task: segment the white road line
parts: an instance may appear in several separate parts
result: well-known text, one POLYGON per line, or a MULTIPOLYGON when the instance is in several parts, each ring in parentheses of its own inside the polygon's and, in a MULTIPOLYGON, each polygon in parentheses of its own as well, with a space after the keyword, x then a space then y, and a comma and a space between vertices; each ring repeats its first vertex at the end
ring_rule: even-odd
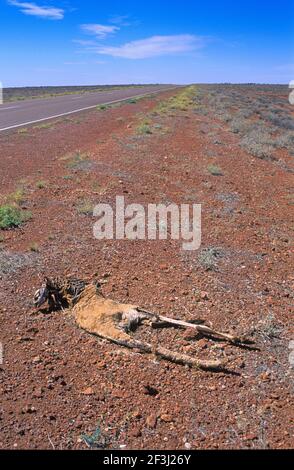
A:
POLYGON ((178 88, 180 88, 180 86, 176 86, 165 89, 159 90, 147 92, 147 93, 139 95, 133 95, 128 97, 107 102, 103 103, 98 103, 95 105, 93 105, 76 110, 71 111, 56 115, 51 116, 44 118, 32 121, 30 121, 0 129, 0 132, 28 125, 53 119, 76 113, 87 110, 93 109, 100 105, 107 105, 128 100, 134 98, 138 98, 153 94, 170 90, 178 88))
POLYGON ((4 107, 0 106, 0 111, 14 109, 21 107, 19 106, 13 106, 2 108, 4 107))

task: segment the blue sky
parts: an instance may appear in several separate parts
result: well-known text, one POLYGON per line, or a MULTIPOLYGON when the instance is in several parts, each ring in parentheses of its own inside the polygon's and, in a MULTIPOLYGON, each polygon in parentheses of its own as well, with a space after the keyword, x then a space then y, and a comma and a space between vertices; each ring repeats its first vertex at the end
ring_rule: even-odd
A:
POLYGON ((294 0, 265 1, 261 0, 220 1, 150 0, 146 2, 128 0, 124 1, 50 0, 44 1, 0 0, 0 79, 4 86, 73 85, 85 85, 131 83, 201 83, 232 82, 287 83, 294 78, 294 0))

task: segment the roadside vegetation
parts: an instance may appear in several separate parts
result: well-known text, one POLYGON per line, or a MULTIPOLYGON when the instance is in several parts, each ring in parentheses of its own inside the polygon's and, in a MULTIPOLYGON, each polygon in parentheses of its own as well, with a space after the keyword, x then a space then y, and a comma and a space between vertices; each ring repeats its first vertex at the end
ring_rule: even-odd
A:
POLYGON ((36 185, 37 189, 42 189, 46 188, 47 184, 46 181, 40 180, 36 182, 36 185))
POLYGON ((212 246, 205 248, 201 250, 198 256, 198 264, 206 271, 217 271, 218 267, 218 263, 220 259, 224 256, 223 252, 220 248, 212 246))
POLYGON ((59 119, 58 120, 46 122, 46 123, 41 124, 34 126, 34 129, 53 129, 51 130, 55 129, 55 125, 63 121, 59 119))
POLYGON ((197 92, 197 86, 193 85, 185 88, 174 96, 166 100, 160 101, 154 110, 154 113, 159 115, 166 114, 171 114, 176 111, 186 111, 194 105, 195 100, 195 96, 197 92))
POLYGON ((43 99, 67 95, 84 94, 84 93, 99 92, 117 90, 137 87, 139 91, 144 85, 104 85, 102 86, 73 86, 65 87, 61 86, 37 87, 24 87, 8 88, 4 88, 3 92, 4 98, 4 102, 22 101, 28 99, 43 99))
POLYGON ((86 199, 82 199, 78 202, 77 206, 77 210, 78 214, 88 216, 93 214, 94 205, 90 200, 86 199))
MULTIPOLYGON (((65 161, 66 167, 71 170, 74 171, 88 171, 92 169, 93 165, 93 163, 88 153, 83 153, 79 151, 78 151, 71 154, 68 154, 62 157, 60 160, 65 161)), ((67 175, 63 178, 67 179, 71 179, 70 175, 67 175)))
POLYGON ((10 204, 7 204, 0 206, 0 229, 6 229, 18 227, 31 218, 31 213, 23 210, 16 205, 10 204))
POLYGON ((136 129, 138 134, 152 134, 151 123, 152 122, 148 119, 144 119, 137 127, 136 129))
POLYGON ((268 86, 261 89, 259 94, 258 86, 240 86, 220 85, 211 87, 209 86, 200 87, 198 95, 198 106, 195 110, 196 113, 205 114, 204 109, 228 125, 230 131, 240 137, 240 141, 239 145, 251 155, 261 159, 274 161, 277 160, 276 151, 280 149, 284 149, 288 150, 290 154, 294 154, 294 122, 293 113, 286 95, 284 101, 278 96, 283 90, 283 86, 268 86))
POLYGON ((197 93, 197 87, 193 85, 184 88, 175 95, 167 99, 161 100, 158 103, 152 111, 146 115, 142 115, 141 119, 136 129, 137 134, 142 135, 160 134, 163 135, 167 133, 169 129, 168 127, 162 124, 162 118, 169 117, 174 117, 176 114, 187 111, 193 107, 196 93, 197 93))
POLYGON ((212 164, 208 166, 207 169, 210 174, 214 176, 222 176, 223 174, 223 173, 220 167, 216 165, 215 165, 212 164))

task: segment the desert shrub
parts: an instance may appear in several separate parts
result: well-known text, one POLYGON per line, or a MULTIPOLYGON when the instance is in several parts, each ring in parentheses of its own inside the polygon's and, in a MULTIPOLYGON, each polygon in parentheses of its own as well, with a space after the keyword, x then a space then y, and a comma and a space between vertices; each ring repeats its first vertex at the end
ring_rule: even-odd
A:
POLYGON ((31 213, 25 212, 23 210, 16 206, 11 204, 5 204, 7 205, 0 206, 0 229, 6 229, 20 226, 23 223, 31 217, 31 213))
POLYGON ((205 107, 201 105, 202 106, 199 106, 193 110, 194 113, 200 115, 207 116, 208 114, 208 109, 205 107))
POLYGON ((215 145, 222 145, 222 141, 217 137, 216 137, 212 139, 212 143, 215 145))
POLYGON ((34 125, 34 129, 40 129, 38 130, 45 129, 54 129, 56 124, 60 123, 62 121, 60 120, 55 120, 57 121, 53 121, 45 123, 35 126, 34 125))
POLYGON ((253 113, 252 114, 252 109, 246 108, 244 108, 239 111, 237 116, 240 118, 247 119, 251 117, 253 113))
POLYGON ((101 104, 103 105, 98 105, 96 109, 99 111, 102 111, 107 109, 109 107, 107 105, 101 104))
POLYGON ((130 104, 136 104, 139 100, 139 98, 131 98, 125 101, 127 102, 125 103, 130 104))
POLYGON ((207 169, 210 174, 214 176, 222 176, 223 174, 223 173, 220 167, 216 165, 215 165, 212 164, 208 166, 207 169))
POLYGON ((292 117, 282 116, 277 116, 276 114, 270 113, 267 117, 269 121, 277 127, 289 130, 294 130, 294 119, 290 118, 292 117))
POLYGON ((222 250, 216 247, 208 247, 201 250, 198 256, 198 261, 199 265, 205 269, 206 271, 217 270, 217 266, 219 259, 223 257, 223 254, 222 250))
POLYGON ((251 155, 261 159, 270 160, 274 160, 273 153, 273 145, 274 141, 270 133, 266 131, 261 128, 257 129, 254 129, 247 134, 242 139, 240 143, 241 147, 248 151, 251 155))
POLYGON ((40 251, 39 245, 35 242, 31 243, 29 247, 30 251, 37 253, 40 251))
POLYGON ((137 126, 137 132, 140 134, 152 134, 152 130, 150 126, 147 122, 143 122, 137 126))
POLYGON ((87 171, 92 169, 93 167, 93 163, 90 159, 88 154, 79 152, 75 153, 62 158, 63 160, 67 160, 67 164, 66 164, 69 169, 77 171, 87 171))
POLYGON ((272 147, 268 145, 252 140, 250 137, 246 136, 242 139, 241 144, 241 146, 246 150, 253 156, 262 159, 269 160, 273 160, 274 158, 272 152, 272 147))
POLYGON ((25 199, 25 194, 23 188, 19 188, 14 191, 14 192, 10 194, 6 197, 6 201, 14 205, 18 205, 23 203, 25 199))
POLYGON ((77 207, 77 211, 79 214, 86 215, 93 215, 93 212, 94 206, 92 202, 88 200, 82 200, 78 203, 77 207))
POLYGON ((256 124, 252 126, 248 133, 246 135, 251 138, 255 140, 257 142, 269 145, 273 145, 274 140, 272 135, 268 128, 266 127, 261 123, 260 124, 256 124))
POLYGON ((46 182, 42 180, 36 182, 36 186, 38 189, 42 189, 46 188, 46 182))
POLYGON ((0 276, 3 277, 7 275, 12 274, 21 268, 26 267, 32 265, 36 263, 36 257, 32 254, 12 253, 8 251, 4 250, 0 250, 0 276))
POLYGON ((243 118, 238 116, 233 118, 230 124, 230 129, 235 133, 245 134, 251 126, 251 124, 243 118))
POLYGON ((268 106, 266 105, 262 105, 261 107, 261 105, 257 103, 257 104, 255 103, 252 107, 252 113, 254 114, 258 114, 256 115, 260 116, 265 112, 266 112, 268 106))
POLYGON ((225 112, 218 114, 219 119, 223 120, 222 121, 227 123, 231 121, 232 119, 232 115, 228 112, 225 112))
POLYGON ((292 132, 287 132, 276 137, 274 141, 273 140, 273 145, 278 148, 286 148, 290 151, 294 151, 294 133, 292 132))
POLYGON ((256 333, 261 336, 265 339, 272 340, 280 337, 283 330, 284 329, 282 323, 277 321, 274 315, 270 313, 258 323, 256 330, 256 333))
POLYGON ((18 130, 17 133, 21 135, 26 135, 28 132, 28 128, 22 128, 18 130))

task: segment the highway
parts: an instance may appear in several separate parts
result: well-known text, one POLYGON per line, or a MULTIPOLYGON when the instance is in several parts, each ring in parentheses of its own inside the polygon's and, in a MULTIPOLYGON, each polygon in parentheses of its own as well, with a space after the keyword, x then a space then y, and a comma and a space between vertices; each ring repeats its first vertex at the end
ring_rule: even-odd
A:
POLYGON ((75 113, 94 108, 98 105, 115 103, 121 101, 134 97, 138 97, 171 89, 176 88, 176 86, 166 85, 161 85, 157 86, 149 86, 137 88, 128 88, 98 92, 91 92, 80 94, 65 95, 61 96, 43 99, 31 99, 7 103, 0 105, 0 133, 12 129, 25 126, 36 123, 69 115, 75 113))

